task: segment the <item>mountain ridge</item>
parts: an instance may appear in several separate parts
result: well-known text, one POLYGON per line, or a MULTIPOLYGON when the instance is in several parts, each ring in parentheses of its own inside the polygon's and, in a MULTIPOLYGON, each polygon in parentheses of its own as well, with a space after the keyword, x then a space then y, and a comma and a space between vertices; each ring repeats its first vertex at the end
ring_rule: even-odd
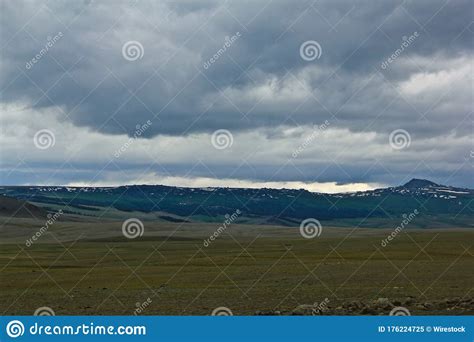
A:
POLYGON ((161 185, 137 185, 113 187, 48 187, 40 186, 0 187, 0 194, 28 202, 51 212, 61 210, 67 215, 108 219, 125 219, 131 217, 139 217, 144 220, 154 220, 172 222, 222 222, 225 218, 238 210, 242 212, 235 221, 239 223, 297 226, 303 219, 312 218, 340 225, 367 225, 369 221, 378 222, 372 224, 382 226, 416 210, 424 217, 423 221, 435 225, 443 222, 452 226, 472 227, 474 220, 474 190, 440 185, 427 180, 413 179, 401 186, 354 192, 330 194, 309 192, 303 189, 283 189, 223 188, 213 187, 199 188, 173 187, 161 185))
POLYGON ((403 185, 402 186, 402 187, 409 188, 416 188, 429 187, 440 186, 440 185, 431 181, 424 179, 412 178, 412 179, 403 185))
POLYGON ((0 186, 0 194, 2 194, 2 188, 32 188, 55 189, 63 188, 76 190, 79 189, 89 190, 94 189, 99 189, 103 190, 124 188, 139 187, 147 187, 187 189, 210 191, 218 189, 243 190, 266 190, 289 191, 303 191, 316 194, 335 195, 349 194, 367 192, 388 189, 402 188, 415 189, 431 187, 440 187, 473 191, 474 189, 442 185, 435 183, 426 179, 412 178, 411 180, 402 185, 381 188, 377 188, 372 190, 366 190, 350 191, 330 193, 326 192, 312 191, 302 188, 298 189, 288 188, 269 188, 265 187, 261 188, 231 187, 216 187, 212 186, 200 187, 192 187, 157 184, 128 184, 116 186, 81 186, 59 185, 12 185, 0 186))

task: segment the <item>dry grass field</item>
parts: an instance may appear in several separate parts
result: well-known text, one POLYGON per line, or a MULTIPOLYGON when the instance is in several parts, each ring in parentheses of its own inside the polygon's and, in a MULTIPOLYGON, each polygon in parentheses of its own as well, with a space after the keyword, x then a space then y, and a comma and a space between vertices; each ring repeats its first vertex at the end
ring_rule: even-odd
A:
POLYGON ((474 259, 468 243, 474 238, 474 230, 404 230, 384 248, 380 242, 392 231, 379 229, 358 229, 326 227, 319 238, 304 239, 295 228, 232 225, 206 248, 202 241, 215 231, 217 225, 203 224, 145 223, 145 233, 134 240, 122 236, 121 222, 57 222, 29 248, 24 243, 41 225, 27 219, 11 219, 3 223, 0 233, 0 305, 3 315, 27 315, 44 306, 52 308, 57 315, 209 315, 217 307, 227 307, 234 315, 277 314, 313 314, 370 315, 389 314, 392 307, 404 306, 413 314, 474 314, 472 287, 474 283, 474 259))

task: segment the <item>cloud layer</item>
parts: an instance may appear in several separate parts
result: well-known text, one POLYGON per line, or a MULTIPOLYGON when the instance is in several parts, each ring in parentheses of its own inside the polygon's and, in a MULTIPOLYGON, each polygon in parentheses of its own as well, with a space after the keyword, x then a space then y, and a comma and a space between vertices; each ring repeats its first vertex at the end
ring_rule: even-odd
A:
POLYGON ((2 3, 0 72, 2 139, 2 179, 4 184, 23 184, 116 183, 141 181, 146 174, 147 182, 173 180, 181 183, 217 185, 212 179, 220 179, 222 184, 266 184, 334 190, 322 184, 354 184, 353 189, 381 184, 396 184, 416 176, 461 186, 472 186, 472 56, 473 4, 468 1, 445 2, 429 1, 380 3, 324 1, 312 2, 182 2, 178 4, 124 1, 113 6, 101 1, 86 1, 65 5, 55 2, 2 3), (33 143, 34 134, 41 129, 47 129, 54 133, 55 145, 41 151, 33 143), (232 146, 221 150, 211 144, 212 133, 220 129, 229 130, 233 140, 232 146), (305 60, 300 53, 301 44, 315 40, 320 46, 320 58, 305 60), (399 150, 390 145, 390 135, 395 129, 407 132, 410 144, 399 150), (137 129, 148 122, 152 123, 135 139, 137 129), (134 44, 137 50, 125 50, 126 45, 134 44))

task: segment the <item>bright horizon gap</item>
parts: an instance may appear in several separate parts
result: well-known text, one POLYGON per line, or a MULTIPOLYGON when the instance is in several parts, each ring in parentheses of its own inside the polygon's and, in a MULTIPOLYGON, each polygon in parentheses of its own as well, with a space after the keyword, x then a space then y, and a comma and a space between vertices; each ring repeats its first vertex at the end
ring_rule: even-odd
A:
MULTIPOLYGON (((262 188, 295 190, 302 189, 312 192, 329 193, 335 193, 365 191, 388 187, 389 185, 378 183, 351 183, 338 185, 336 182, 317 182, 307 183, 299 181, 258 181, 231 179, 216 179, 204 177, 189 178, 185 177, 165 177, 156 179, 152 179, 146 177, 139 179, 122 181, 124 182, 110 181, 86 182, 71 182, 64 185, 45 185, 39 184, 39 186, 58 186, 81 187, 112 187, 136 185, 158 185, 189 188, 239 188, 243 189, 247 188, 256 189, 262 188)), ((33 186, 31 183, 26 186, 33 186)))

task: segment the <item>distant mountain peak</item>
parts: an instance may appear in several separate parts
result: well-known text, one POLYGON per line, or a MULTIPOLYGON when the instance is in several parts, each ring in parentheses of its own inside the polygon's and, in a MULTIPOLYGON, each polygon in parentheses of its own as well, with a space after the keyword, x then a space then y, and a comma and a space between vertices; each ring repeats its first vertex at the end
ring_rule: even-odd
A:
POLYGON ((413 189, 425 188, 434 187, 440 186, 439 185, 435 183, 425 179, 419 179, 413 178, 408 182, 401 187, 413 189))

